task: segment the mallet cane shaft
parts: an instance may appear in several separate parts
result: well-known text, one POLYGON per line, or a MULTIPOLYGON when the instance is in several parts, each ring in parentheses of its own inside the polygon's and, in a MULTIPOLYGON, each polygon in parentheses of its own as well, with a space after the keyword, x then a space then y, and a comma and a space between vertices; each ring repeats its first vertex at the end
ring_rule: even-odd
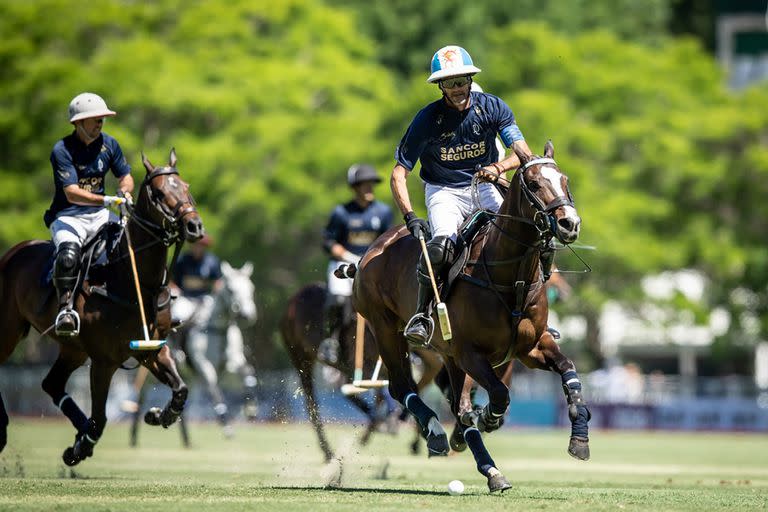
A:
POLYGON ((446 305, 440 299, 439 292, 431 263, 423 234, 420 234, 418 238, 420 243, 427 267, 431 284, 434 292, 435 300, 438 301, 436 306, 443 339, 446 341, 452 340, 452 331, 446 305))
POLYGON ((130 236, 130 231, 126 225, 125 231, 129 255, 137 296, 143 328, 144 338, 147 343, 150 341, 143 302, 139 279, 138 277, 137 268, 135 257, 130 236))
POLYGON ((362 380, 363 376, 364 341, 365 329, 365 318, 360 314, 356 312, 356 317, 355 352, 355 367, 353 379, 355 381, 362 380))

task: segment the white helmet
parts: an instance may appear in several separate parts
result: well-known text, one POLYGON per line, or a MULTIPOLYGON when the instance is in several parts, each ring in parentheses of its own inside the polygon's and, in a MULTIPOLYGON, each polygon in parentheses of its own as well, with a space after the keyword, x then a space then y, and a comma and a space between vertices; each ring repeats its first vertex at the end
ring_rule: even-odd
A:
POLYGON ((480 72, 481 70, 474 66, 472 59, 468 52, 464 48, 453 45, 449 45, 438 50, 433 56, 431 63, 431 74, 427 82, 434 83, 443 79, 457 76, 470 75, 470 76, 480 72))
POLYGON ((73 98, 69 105, 68 111, 70 119, 70 123, 84 119, 98 117, 115 116, 116 113, 108 108, 106 102, 99 96, 93 93, 86 92, 80 94, 73 98))

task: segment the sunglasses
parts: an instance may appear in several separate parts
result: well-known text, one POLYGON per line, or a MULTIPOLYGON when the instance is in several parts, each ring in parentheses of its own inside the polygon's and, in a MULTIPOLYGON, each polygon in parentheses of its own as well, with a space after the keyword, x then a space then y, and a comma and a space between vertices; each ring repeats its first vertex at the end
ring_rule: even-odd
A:
POLYGON ((472 79, 470 76, 462 76, 443 80, 439 82, 443 88, 450 89, 459 87, 463 87, 471 83, 472 79))

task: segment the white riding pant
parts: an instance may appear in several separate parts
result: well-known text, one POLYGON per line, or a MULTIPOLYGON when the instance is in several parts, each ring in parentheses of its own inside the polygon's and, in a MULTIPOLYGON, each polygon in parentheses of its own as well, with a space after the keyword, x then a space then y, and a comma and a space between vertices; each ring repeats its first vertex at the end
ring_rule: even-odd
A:
POLYGON ((460 225, 478 206, 497 213, 503 201, 503 197, 491 183, 479 183, 478 188, 479 205, 472 204, 471 186, 457 188, 453 187, 426 184, 425 197, 432 237, 439 236, 450 237, 455 243, 457 236, 457 232, 460 225))
POLYGON ((335 295, 347 297, 351 297, 353 290, 353 279, 346 278, 344 279, 337 278, 333 273, 339 266, 346 262, 331 260, 328 265, 327 275, 328 291, 331 295, 335 295))
POLYGON ((81 246, 88 242, 109 219, 109 209, 103 208, 95 212, 80 214, 76 216, 61 216, 55 219, 50 227, 53 243, 57 249, 62 242, 71 242, 76 243, 81 246))

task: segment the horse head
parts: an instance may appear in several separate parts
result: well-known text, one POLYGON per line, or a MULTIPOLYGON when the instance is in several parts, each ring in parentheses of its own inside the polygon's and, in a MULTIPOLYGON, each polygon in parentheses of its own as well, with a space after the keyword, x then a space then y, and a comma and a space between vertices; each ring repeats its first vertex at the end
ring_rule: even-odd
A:
POLYGON ((223 277, 224 286, 221 292, 227 300, 231 312, 236 316, 241 318, 250 325, 256 322, 257 318, 257 310, 254 298, 255 287, 250 278, 253 270, 253 265, 249 262, 245 263, 242 268, 238 269, 233 267, 227 262, 222 262, 221 266, 223 277))
POLYGON ((139 195, 133 216, 146 227, 153 228, 163 239, 168 240, 168 244, 184 240, 194 242, 202 238, 204 231, 202 220, 195 207, 195 202, 189 191, 189 185, 179 177, 179 173, 176 167, 177 161, 175 149, 171 149, 167 166, 155 167, 142 152, 142 162, 146 170, 146 174, 140 188, 139 195))
POLYGON ((525 155, 518 152, 521 164, 516 177, 519 176, 521 190, 531 209, 533 223, 543 236, 552 235, 564 244, 574 243, 579 235, 581 220, 575 208, 573 198, 569 189, 568 178, 559 168, 554 159, 554 148, 550 140, 545 145, 543 157, 525 155))

